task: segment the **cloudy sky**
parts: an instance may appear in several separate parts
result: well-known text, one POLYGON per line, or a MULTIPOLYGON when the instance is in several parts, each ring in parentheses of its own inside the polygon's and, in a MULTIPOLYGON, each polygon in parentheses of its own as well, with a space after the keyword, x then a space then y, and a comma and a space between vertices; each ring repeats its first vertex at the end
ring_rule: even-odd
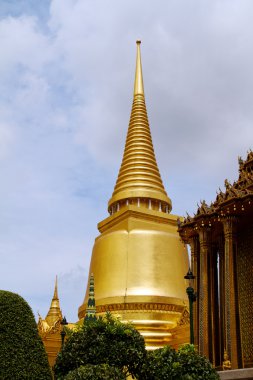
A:
POLYGON ((241 154, 244 158, 248 149, 252 148, 253 100, 253 0, 127 0, 0 0, 0 255, 0 288, 17 292, 29 302, 35 314, 39 311, 43 318, 47 312, 53 292, 55 274, 59 279, 59 291, 62 309, 68 320, 77 321, 77 308, 83 301, 91 251, 97 231, 96 224, 107 216, 107 203, 112 193, 121 161, 131 108, 135 65, 136 39, 142 39, 142 58, 146 101, 157 160, 166 189, 173 202, 173 213, 184 215, 186 211, 193 214, 200 199, 212 201, 219 186, 223 187, 224 179, 235 180, 238 172, 237 157, 241 154))

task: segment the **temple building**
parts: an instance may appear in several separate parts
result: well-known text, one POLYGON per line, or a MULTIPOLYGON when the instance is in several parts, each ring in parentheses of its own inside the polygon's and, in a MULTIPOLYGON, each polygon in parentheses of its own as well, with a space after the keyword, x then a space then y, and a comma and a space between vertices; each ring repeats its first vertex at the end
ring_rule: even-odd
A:
MULTIPOLYGON (((159 171, 153 147, 145 102, 140 49, 140 41, 137 41, 137 55, 133 102, 123 158, 118 177, 112 196, 108 203, 109 216, 98 224, 100 235, 96 238, 91 258, 89 278, 93 273, 95 282, 96 315, 102 315, 108 311, 126 321, 131 321, 145 338, 147 348, 152 349, 161 347, 168 343, 176 348, 180 344, 189 341, 189 324, 188 302, 184 277, 188 269, 188 258, 187 249, 181 241, 177 229, 177 221, 179 217, 171 214, 172 204, 165 190, 159 171)), ((79 308, 78 316, 81 321, 85 316, 89 295, 90 287, 88 283, 84 302, 79 308)))
POLYGON ((216 367, 227 369, 245 368, 253 366, 253 272, 253 152, 249 151, 245 161, 239 157, 239 179, 232 184, 225 180, 225 191, 219 191, 214 202, 208 205, 203 200, 193 217, 188 216, 180 226, 179 231, 183 242, 191 246, 191 265, 192 271, 196 278, 195 289, 198 295, 194 308, 194 324, 195 342, 199 348, 200 353, 206 355, 216 367))

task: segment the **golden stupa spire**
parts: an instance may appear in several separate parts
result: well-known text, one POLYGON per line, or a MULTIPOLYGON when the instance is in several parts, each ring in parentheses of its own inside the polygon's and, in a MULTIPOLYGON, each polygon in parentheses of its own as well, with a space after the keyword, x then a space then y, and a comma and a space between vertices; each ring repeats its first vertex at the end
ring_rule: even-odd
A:
POLYGON ((57 275, 56 277, 54 291, 53 297, 51 303, 49 310, 45 319, 49 326, 51 326, 57 321, 62 318, 62 313, 60 308, 60 304, 58 296, 58 286, 57 275))
POLYGON ((162 182, 156 160, 149 125, 145 101, 140 49, 140 41, 137 41, 137 50, 136 67, 134 89, 134 96, 130 120, 123 158, 117 181, 114 190, 112 197, 108 204, 109 213, 113 213, 124 204, 133 203, 137 202, 140 207, 147 207, 152 201, 158 202, 160 211, 171 212, 171 200, 167 195, 162 182))

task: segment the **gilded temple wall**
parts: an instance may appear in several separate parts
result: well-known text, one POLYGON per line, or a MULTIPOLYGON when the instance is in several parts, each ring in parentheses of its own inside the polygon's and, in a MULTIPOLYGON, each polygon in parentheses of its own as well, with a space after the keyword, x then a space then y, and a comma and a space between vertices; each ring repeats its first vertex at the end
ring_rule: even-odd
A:
POLYGON ((238 253, 237 257, 238 271, 238 280, 239 298, 240 316, 241 332, 243 356, 244 365, 252 365, 253 363, 253 290, 253 275, 252 271, 253 265, 253 222, 240 230, 239 234, 238 243, 238 253))

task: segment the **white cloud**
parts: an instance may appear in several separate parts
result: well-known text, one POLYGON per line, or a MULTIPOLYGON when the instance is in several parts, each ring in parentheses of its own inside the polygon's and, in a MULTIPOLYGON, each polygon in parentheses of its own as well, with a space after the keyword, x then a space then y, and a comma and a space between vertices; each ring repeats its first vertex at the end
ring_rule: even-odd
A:
POLYGON ((10 16, 1 20, 0 25, 0 35, 2 54, 2 58, 0 64, 0 72, 8 77, 8 73, 13 69, 17 69, 19 65, 34 71, 39 72, 43 66, 52 59, 52 51, 50 45, 50 41, 47 36, 43 32, 39 30, 38 21, 35 17, 25 16, 26 15, 15 18, 10 16))

